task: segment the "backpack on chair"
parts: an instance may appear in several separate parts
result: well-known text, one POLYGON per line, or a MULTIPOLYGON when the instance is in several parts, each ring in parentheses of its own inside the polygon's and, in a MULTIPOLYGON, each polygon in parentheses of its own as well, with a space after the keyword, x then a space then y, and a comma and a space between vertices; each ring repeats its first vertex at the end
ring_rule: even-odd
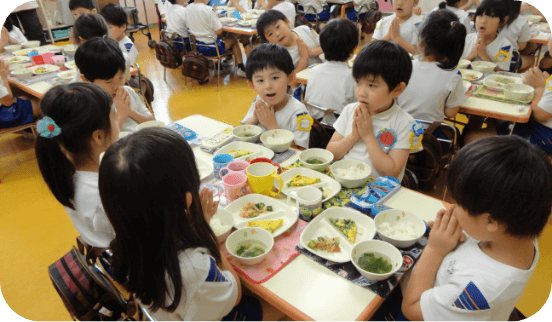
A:
POLYGON ((431 134, 436 128, 440 126, 441 122, 433 122, 423 135, 422 144, 423 150, 415 153, 410 154, 406 166, 407 169, 413 172, 418 181, 420 187, 426 189, 433 189, 440 171, 443 152, 440 142, 431 134))
POLYGON ((170 69, 175 69, 182 65, 182 58, 186 53, 186 48, 185 43, 183 49, 180 53, 174 43, 174 38, 178 35, 174 32, 170 39, 166 37, 165 31, 161 31, 160 38, 161 40, 156 44, 155 48, 156 54, 156 58, 160 63, 163 66, 170 69))
POLYGON ((310 131, 309 138, 309 148, 318 148, 325 149, 330 141, 330 137, 327 132, 323 125, 317 120, 313 119, 313 123, 310 131))
POLYGON ((206 83, 209 79, 209 61, 202 53, 192 52, 187 54, 183 62, 182 67, 182 73, 184 76, 192 78, 198 80, 200 84, 206 83))

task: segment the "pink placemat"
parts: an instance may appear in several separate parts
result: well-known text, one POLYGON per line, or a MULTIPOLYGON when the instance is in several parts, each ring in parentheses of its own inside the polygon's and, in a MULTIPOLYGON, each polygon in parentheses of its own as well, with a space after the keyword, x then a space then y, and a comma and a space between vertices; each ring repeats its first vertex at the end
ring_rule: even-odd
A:
POLYGON ((247 266, 240 263, 232 257, 226 249, 224 244, 221 248, 222 255, 226 257, 235 269, 249 281, 255 284, 259 284, 268 280, 284 267, 294 258, 300 254, 295 248, 305 227, 308 223, 300 219, 298 219, 297 223, 281 235, 275 238, 275 242, 272 250, 268 256, 259 264, 252 266, 247 266))

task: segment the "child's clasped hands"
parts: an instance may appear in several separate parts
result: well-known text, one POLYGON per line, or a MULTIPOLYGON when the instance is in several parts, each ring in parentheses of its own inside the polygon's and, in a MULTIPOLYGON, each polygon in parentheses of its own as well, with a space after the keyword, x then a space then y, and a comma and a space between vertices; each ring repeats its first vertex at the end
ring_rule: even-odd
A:
POLYGON ((442 257, 446 256, 450 252, 455 249, 459 242, 465 241, 466 237, 462 231, 462 229, 454 213, 455 205, 453 205, 447 209, 441 209, 437 214, 435 221, 430 221, 426 223, 431 229, 426 250, 442 257))

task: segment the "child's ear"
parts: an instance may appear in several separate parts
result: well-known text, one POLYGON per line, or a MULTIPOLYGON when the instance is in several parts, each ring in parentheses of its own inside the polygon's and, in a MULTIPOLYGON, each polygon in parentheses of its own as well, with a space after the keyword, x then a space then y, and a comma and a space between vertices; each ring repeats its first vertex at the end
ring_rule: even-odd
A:
POLYGON ((294 83, 296 76, 296 74, 294 70, 292 73, 288 75, 288 85, 292 85, 292 83, 294 83))
POLYGON ((487 219, 486 229, 491 233, 496 233, 500 228, 500 224, 495 220, 491 218, 489 214, 485 214, 485 216, 488 216, 487 219))
POLYGON ((95 8, 91 10, 91 14, 92 13, 96 14, 97 12, 97 10, 95 8))
POLYGON ((391 92, 392 96, 395 98, 396 98, 401 95, 404 91, 406 87, 407 86, 405 82, 400 82, 391 92))
POLYGON ((193 198, 191 192, 187 192, 186 195, 186 201, 187 209, 190 209, 191 205, 193 201, 193 198))
POLYGON ((80 77, 83 82, 91 82, 82 74, 80 74, 80 77))
POLYGON ((96 130, 92 133, 92 141, 99 146, 103 146, 104 145, 104 141, 106 137, 104 131, 100 129, 96 130))
POLYGON ((249 87, 253 90, 255 90, 253 83, 249 80, 247 80, 247 83, 249 87))
POLYGON ((285 21, 289 29, 290 25, 290 21, 286 18, 286 20, 285 21))

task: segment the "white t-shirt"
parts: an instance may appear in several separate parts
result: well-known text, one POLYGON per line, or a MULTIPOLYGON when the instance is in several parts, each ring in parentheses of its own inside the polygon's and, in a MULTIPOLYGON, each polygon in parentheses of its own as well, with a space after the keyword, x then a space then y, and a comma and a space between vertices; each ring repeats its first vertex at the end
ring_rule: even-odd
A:
MULTIPOLYGON (((418 27, 421 22, 421 18, 413 13, 412 16, 404 23, 400 24, 400 36, 407 42, 415 46, 417 46, 419 42, 418 31, 418 27)), ((392 15, 380 20, 377 24, 373 35, 373 39, 380 40, 388 34, 390 26, 393 20, 397 16, 394 12, 392 15)))
MULTIPOLYGON (((245 10, 251 9, 251 5, 250 1, 246 0, 238 0, 239 5, 245 10)), ((235 7, 233 2, 228 1, 228 7, 235 7)))
POLYGON ((444 121, 444 108, 453 108, 462 105, 466 100, 462 79, 457 69, 449 70, 444 70, 438 67, 436 62, 426 62, 418 60, 414 60, 412 74, 408 84, 404 92, 398 97, 398 105, 416 119, 430 121, 444 121))
POLYGON ((19 42, 20 44, 28 41, 24 34, 22 32, 18 27, 14 26, 12 26, 12 30, 8 32, 9 36, 19 42))
MULTIPOLYGON (((310 49, 320 46, 319 37, 317 33, 313 30, 307 26, 300 26, 293 29, 292 31, 296 33, 305 43, 310 49)), ((285 46, 293 60, 294 67, 297 67, 300 57, 297 45, 289 47, 285 46)), ((307 60, 307 67, 313 64, 322 62, 318 56, 309 56, 307 60)))
MULTIPOLYGON (((461 24, 462 23, 466 28, 467 34, 469 34, 472 32, 471 21, 469 15, 466 11, 458 9, 452 6, 451 6, 446 5, 446 9, 454 13, 458 18, 461 24)), ((439 10, 438 6, 431 11, 435 11, 439 10)))
MULTIPOLYGON (((507 39, 500 34, 499 34, 495 40, 491 43, 486 46, 486 52, 493 62, 497 64, 500 69, 507 71, 509 71, 511 62, 512 54, 512 43, 507 39)), ((462 58, 466 58, 474 49, 478 38, 478 33, 467 34, 463 55, 462 53, 462 58)), ((478 57, 473 61, 480 61, 482 60, 478 57)))
POLYGON ((98 185, 98 180, 99 174, 96 172, 80 171, 76 171, 73 177, 73 181, 75 189, 74 202, 75 210, 65 207, 65 209, 69 216, 74 226, 85 242, 91 246, 100 247, 108 247, 110 243, 115 237, 115 233, 111 224, 105 213, 100 197, 98 185))
POLYGON ((182 37, 187 38, 188 36, 186 20, 186 8, 180 5, 172 5, 167 0, 167 3, 171 5, 169 10, 166 14, 166 18, 167 24, 166 33, 167 37, 171 37, 175 32, 182 37))
POLYGON ((296 28, 295 27, 295 20, 296 14, 295 7, 293 4, 286 2, 281 2, 273 7, 272 9, 275 10, 282 12, 290 22, 290 29, 296 28))
POLYGON ((130 65, 132 66, 135 64, 138 57, 138 52, 134 44, 129 37, 125 35, 125 36, 122 40, 118 42, 121 51, 127 55, 130 65))
POLYGON ((420 304, 424 321, 454 321, 463 320, 486 321, 507 321, 534 270, 539 257, 538 243, 534 240, 535 254, 531 268, 527 270, 518 269, 495 260, 483 253, 479 247, 477 240, 468 237, 466 241, 458 246, 455 250, 445 256, 440 266, 436 276, 434 287, 424 292, 421 297, 420 304))
MULTIPOLYGON (((307 102, 322 107, 332 109, 340 114, 347 105, 357 101, 355 90, 355 81, 352 75, 352 69, 349 68, 347 62, 328 61, 320 65, 314 67, 311 71, 306 89, 305 100, 307 102)), ((324 112, 318 109, 309 109, 309 114, 316 119, 323 117, 324 112)), ((336 118, 333 113, 324 117, 323 121, 329 124, 335 123, 336 118)))
MULTIPOLYGON (((552 77, 548 78, 546 83, 544 92, 541 99, 538 103, 538 106, 546 112, 552 114, 552 77)), ((548 126, 547 127, 552 129, 552 118, 545 122, 541 122, 544 126, 548 126)))
POLYGON ((188 28, 196 38, 196 40, 206 43, 214 43, 214 39, 205 36, 210 36, 216 39, 218 38, 216 32, 223 27, 212 8, 202 3, 197 3, 193 3, 188 5, 186 9, 186 16, 185 18, 188 28))
POLYGON ((160 15, 166 14, 166 8, 167 4, 170 4, 170 2, 166 0, 155 0, 158 6, 158 8, 160 15))
MULTIPOLYGON (((304 105, 293 97, 290 96, 286 105, 280 110, 275 113, 275 118, 278 125, 281 129, 287 130, 293 132, 294 136, 294 143, 298 146, 308 149, 310 133, 309 131, 302 131, 298 129, 297 114, 309 113, 304 105)), ((251 105, 245 117, 240 123, 244 124, 245 123, 254 116, 255 103, 261 99, 258 95, 251 105)), ((258 123, 257 126, 261 127, 263 133, 267 130, 262 124, 258 123)))
MULTIPOLYGON (((225 315, 229 314, 238 298, 238 287, 237 282, 231 272, 227 271, 221 271, 216 264, 214 259, 209 253, 208 249, 203 247, 199 247, 194 249, 188 249, 179 253, 178 257, 184 288, 180 302, 174 312, 168 312, 160 309, 155 312, 148 310, 153 319, 157 321, 212 321, 221 320, 225 315)), ((171 286, 171 294, 167 298, 166 304, 171 304, 173 300, 172 285, 171 286)))
MULTIPOLYGON (((416 121, 406 112, 400 108, 396 102, 391 108, 381 113, 372 116, 373 132, 377 136, 382 128, 391 129, 396 135, 396 141, 392 149, 403 149, 410 150, 410 135, 413 131, 412 127, 416 121)), ((345 137, 351 134, 355 109, 358 107, 358 103, 353 103, 346 106, 340 116, 334 124, 334 128, 341 136, 345 137)), ((359 139, 345 155, 342 159, 351 159, 360 160, 369 164, 372 169, 371 175, 376 176, 380 176, 377 170, 373 165, 365 143, 362 139, 359 139)))
POLYGON ((7 89, 4 85, 4 83, 2 79, 0 79, 0 99, 5 97, 10 94, 9 93, 7 89))
POLYGON ((375 0, 353 0, 354 4, 354 10, 358 13, 360 14, 361 13, 367 12, 367 10, 364 6, 364 5, 368 5, 374 1, 375 0))
POLYGON ((531 36, 531 32, 528 21, 526 17, 520 15, 512 24, 506 27, 501 30, 500 35, 504 37, 510 41, 512 45, 513 51, 519 51, 519 42, 525 42, 529 41, 532 37, 531 36))
MULTIPOLYGON (((153 116, 149 110, 139 94, 135 90, 128 86, 123 86, 129 95, 130 101, 130 108, 140 114, 146 116, 153 116)), ((138 123, 131 118, 132 117, 127 117, 123 122, 123 124, 119 131, 133 132, 137 130, 138 123)), ((116 108, 114 103, 112 108, 116 108)))
POLYGON ((306 7, 311 6, 315 10, 317 14, 324 10, 323 9, 322 5, 326 3, 328 1, 324 0, 297 0, 298 4, 304 7, 305 13, 306 14, 314 14, 313 10, 306 7))

